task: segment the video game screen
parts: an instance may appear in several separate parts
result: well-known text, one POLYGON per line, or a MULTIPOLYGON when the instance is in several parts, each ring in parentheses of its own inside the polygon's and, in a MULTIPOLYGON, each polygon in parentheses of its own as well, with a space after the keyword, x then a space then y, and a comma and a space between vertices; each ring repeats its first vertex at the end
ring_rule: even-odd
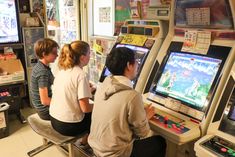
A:
POLYGON ((0 38, 0 44, 3 43, 3 44, 8 43, 15 43, 20 41, 19 24, 18 17, 18 13, 17 4, 16 0, 0 0, 0 38))
POLYGON ((108 76, 112 74, 111 73, 108 69, 109 68, 105 68, 104 75, 104 76, 108 76))
POLYGON ((223 132, 229 134, 233 136, 235 136, 235 101, 234 97, 235 95, 233 94, 224 111, 224 114, 223 115, 218 129, 223 132))
POLYGON ((131 49, 136 52, 135 56, 137 60, 138 59, 139 60, 139 64, 143 64, 141 63, 144 62, 144 58, 145 60, 147 53, 148 55, 149 49, 145 48, 132 45, 118 44, 117 43, 116 48, 121 47, 126 47, 130 49, 131 49))
POLYGON ((105 65, 102 71, 101 76, 99 80, 101 82, 103 82, 106 77, 112 75, 111 73, 105 65))
POLYGON ((228 117, 229 119, 235 121, 235 101, 233 105, 230 109, 230 111, 228 117))
MULTIPOLYGON (((118 44, 114 47, 118 48, 116 47, 126 47, 131 49, 136 53, 135 56, 136 60, 137 60, 139 65, 138 68, 138 72, 139 70, 138 74, 139 74, 142 68, 144 63, 149 51, 149 49, 145 48, 132 45, 118 44)), ((101 81, 102 83, 105 78, 106 77, 112 74, 111 73, 108 69, 109 68, 105 67, 104 68, 101 75, 100 79, 100 83, 101 81)), ((131 81, 133 82, 134 85, 136 81, 137 81, 138 75, 135 80, 131 81)))
POLYGON ((183 52, 170 52, 166 61, 162 68, 161 75, 157 77, 156 86, 152 89, 154 93, 162 95, 168 97, 174 98, 181 101, 184 104, 188 106, 196 109, 202 111, 204 107, 208 105, 209 101, 210 93, 212 89, 213 83, 215 83, 219 73, 222 60, 214 58, 208 57, 208 56, 189 53, 183 52))

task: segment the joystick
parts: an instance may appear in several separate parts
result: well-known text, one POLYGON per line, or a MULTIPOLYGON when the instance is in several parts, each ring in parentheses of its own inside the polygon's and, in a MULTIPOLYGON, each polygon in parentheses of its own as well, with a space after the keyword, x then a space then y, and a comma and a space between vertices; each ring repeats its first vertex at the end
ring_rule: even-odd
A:
POLYGON ((166 115, 164 118, 164 124, 168 124, 168 117, 166 115))

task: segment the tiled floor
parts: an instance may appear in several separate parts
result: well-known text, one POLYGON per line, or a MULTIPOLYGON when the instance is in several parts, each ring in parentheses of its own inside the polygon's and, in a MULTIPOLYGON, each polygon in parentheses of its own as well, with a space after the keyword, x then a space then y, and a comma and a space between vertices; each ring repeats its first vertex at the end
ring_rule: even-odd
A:
MULTIPOLYGON (((9 123, 10 135, 7 137, 0 139, 0 157, 28 157, 27 152, 41 145, 42 143, 42 138, 33 131, 27 123, 25 124, 21 124, 19 120, 17 119, 15 115, 9 115, 9 123)), ((67 155, 62 151, 55 146, 52 146, 43 151, 36 155, 34 156, 37 157, 66 157, 67 155)), ((27 118, 27 116, 34 113, 33 109, 29 107, 25 107, 22 111, 22 115, 26 118, 27 118)))

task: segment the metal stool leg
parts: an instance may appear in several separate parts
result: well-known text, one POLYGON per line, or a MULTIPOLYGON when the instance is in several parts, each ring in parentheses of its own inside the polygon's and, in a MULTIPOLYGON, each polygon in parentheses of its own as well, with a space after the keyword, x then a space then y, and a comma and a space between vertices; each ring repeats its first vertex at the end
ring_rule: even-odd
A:
POLYGON ((46 143, 45 143, 42 145, 34 149, 27 153, 29 157, 32 157, 40 152, 53 145, 53 143, 52 142, 48 142, 46 143))

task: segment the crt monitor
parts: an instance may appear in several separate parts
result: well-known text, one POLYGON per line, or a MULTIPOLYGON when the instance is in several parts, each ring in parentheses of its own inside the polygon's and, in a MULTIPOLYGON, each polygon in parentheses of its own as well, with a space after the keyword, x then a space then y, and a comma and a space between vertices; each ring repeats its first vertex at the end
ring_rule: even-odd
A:
MULTIPOLYGON (((135 57, 138 62, 139 66, 138 73, 136 79, 132 81, 135 86, 135 84, 136 82, 139 74, 144 64, 144 63, 149 51, 149 49, 142 47, 140 47, 132 45, 121 44, 117 44, 113 47, 119 48, 117 47, 126 47, 132 49, 135 53, 135 57)), ((103 81, 107 76, 111 75, 111 73, 106 66, 103 69, 102 74, 101 72, 100 80, 98 81, 102 82, 103 82, 103 81)))
POLYGON ((0 44, 10 44, 19 43, 20 41, 19 16, 17 0, 0 0, 0 39, 0 44))
POLYGON ((165 59, 164 63, 161 66, 160 72, 156 75, 150 90, 150 92, 161 96, 175 99, 185 105, 191 108, 204 112, 207 110, 213 90, 218 79, 222 66, 222 60, 217 58, 210 57, 205 55, 196 54, 185 52, 170 52, 165 59))
POLYGON ((220 123, 219 130, 225 133, 229 134, 233 136, 235 136, 235 100, 234 102, 230 102, 227 106, 224 112, 224 114, 222 118, 220 123))
POLYGON ((99 80, 101 82, 103 82, 106 77, 111 75, 111 73, 105 65, 101 74, 101 76, 99 80))
POLYGON ((235 102, 234 102, 230 109, 228 116, 229 119, 233 121, 235 121, 235 102))

